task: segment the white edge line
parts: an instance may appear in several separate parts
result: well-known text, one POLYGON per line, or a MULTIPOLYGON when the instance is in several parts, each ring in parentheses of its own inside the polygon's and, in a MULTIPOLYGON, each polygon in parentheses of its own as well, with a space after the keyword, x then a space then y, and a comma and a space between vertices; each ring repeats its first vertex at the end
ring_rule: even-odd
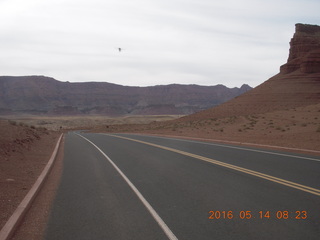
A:
MULTIPOLYGON (((147 136, 155 138, 169 139, 172 140, 182 141, 195 143, 208 145, 217 146, 228 148, 237 149, 241 150, 248 151, 263 153, 274 155, 284 156, 289 157, 303 159, 307 160, 316 161, 320 162, 320 160, 319 159, 311 158, 300 156, 272 152, 261 150, 257 150, 248 148, 244 148, 240 147, 226 145, 213 143, 204 142, 178 138, 174 137, 168 137, 151 135, 147 134, 148 135, 138 134, 130 134, 132 135, 143 136, 147 136)), ((106 134, 109 135, 111 134, 106 134)))
POLYGON ((90 143, 107 159, 122 177, 138 197, 159 225, 170 240, 178 240, 178 239, 161 218, 153 208, 148 202, 134 185, 126 176, 117 166, 101 149, 92 142, 86 138, 81 135, 77 134, 77 135, 81 137, 90 143))
POLYGON ((30 190, 9 219, 1 230, 0 233, 0 240, 5 240, 10 239, 14 233, 14 232, 25 215, 42 186, 52 167, 56 157, 61 141, 63 134, 61 134, 57 142, 54 150, 47 164, 38 178, 30 190))

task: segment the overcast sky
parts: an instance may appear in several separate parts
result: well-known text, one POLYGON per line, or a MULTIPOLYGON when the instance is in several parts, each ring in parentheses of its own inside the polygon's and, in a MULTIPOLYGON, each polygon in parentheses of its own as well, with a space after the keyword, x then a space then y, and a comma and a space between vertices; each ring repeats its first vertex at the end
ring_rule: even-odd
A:
POLYGON ((133 86, 148 86, 174 83, 208 85, 224 84, 229 87, 239 87, 245 83, 255 87, 279 72, 279 67, 287 61, 289 50, 289 42, 293 35, 296 23, 320 24, 320 0, 315 0, 0 0, 0 75, 20 76, 25 75, 42 75, 49 76, 61 81, 79 82, 88 81, 102 81, 133 86), (117 48, 122 48, 121 53, 117 48))

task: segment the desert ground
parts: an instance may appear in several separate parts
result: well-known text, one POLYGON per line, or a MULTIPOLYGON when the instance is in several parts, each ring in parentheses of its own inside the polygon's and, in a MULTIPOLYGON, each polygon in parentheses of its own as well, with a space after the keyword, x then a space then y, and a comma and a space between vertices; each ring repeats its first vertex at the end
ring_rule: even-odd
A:
POLYGON ((11 120, 1 120, 0 122, 0 128, 1 132, 0 137, 0 187, 1 191, 0 198, 0 228, 2 228, 34 183, 42 171, 45 165, 48 161, 51 155, 60 132, 49 131, 43 128, 37 128, 34 126, 30 126, 11 120))
POLYGON ((6 119, 21 125, 32 126, 39 128, 44 128, 48 130, 54 131, 58 131, 62 130, 69 131, 75 129, 92 129, 98 126, 109 126, 113 125, 134 124, 148 124, 154 122, 173 120, 177 118, 182 117, 182 115, 133 115, 117 117, 99 116, 85 116, 81 115, 77 116, 36 116, 32 115, 16 116, 9 116, 11 115, 5 117, 6 119))
POLYGON ((122 132, 153 134, 192 137, 220 141, 232 141, 242 143, 260 144, 303 149, 316 151, 320 151, 320 104, 316 104, 308 106, 276 111, 260 114, 244 115, 219 118, 213 118, 189 120, 185 121, 182 115, 152 115, 148 116, 144 115, 116 117, 96 116, 65 116, 51 117, 39 116, 9 117, 7 121, 12 124, 31 127, 38 130, 45 129, 49 132, 54 131, 88 130, 88 131, 109 133, 122 132))
POLYGON ((234 116, 223 118, 214 118, 185 121, 182 119, 177 119, 172 121, 154 122, 147 124, 126 124, 106 126, 97 126, 91 131, 98 132, 125 132, 148 133, 164 135, 193 137, 218 141, 232 141, 240 143, 257 144, 278 146, 288 148, 294 148, 310 150, 310 153, 317 154, 316 151, 320 151, 320 104, 309 106, 276 111, 263 114, 258 114, 239 116, 234 116))

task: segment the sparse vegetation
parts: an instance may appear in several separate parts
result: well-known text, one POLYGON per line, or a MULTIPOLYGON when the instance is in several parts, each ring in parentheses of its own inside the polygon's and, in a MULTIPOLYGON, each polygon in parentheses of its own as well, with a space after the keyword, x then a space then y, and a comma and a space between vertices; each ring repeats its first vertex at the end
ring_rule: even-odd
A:
POLYGON ((281 127, 279 126, 274 129, 281 131, 285 130, 281 127))
POLYGON ((8 121, 11 125, 16 126, 17 124, 17 122, 12 120, 8 120, 8 121))

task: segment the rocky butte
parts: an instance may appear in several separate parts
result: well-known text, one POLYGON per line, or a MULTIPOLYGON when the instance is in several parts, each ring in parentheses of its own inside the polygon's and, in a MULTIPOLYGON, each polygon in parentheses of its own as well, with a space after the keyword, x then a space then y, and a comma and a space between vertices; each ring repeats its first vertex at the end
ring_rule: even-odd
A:
POLYGON ((290 48, 289 57, 287 63, 280 67, 280 72, 285 74, 293 72, 299 69, 301 73, 315 73, 320 72, 320 26, 314 25, 296 24, 296 30, 294 35, 290 43, 290 48))
POLYGON ((231 100, 216 107, 185 117, 184 120, 191 120, 213 118, 221 118, 225 117, 265 113, 280 110, 284 110, 318 104, 320 103, 320 26, 298 23, 296 27, 294 35, 290 42, 289 56, 286 64, 282 65, 279 73, 255 88, 247 92, 242 95, 231 100))

